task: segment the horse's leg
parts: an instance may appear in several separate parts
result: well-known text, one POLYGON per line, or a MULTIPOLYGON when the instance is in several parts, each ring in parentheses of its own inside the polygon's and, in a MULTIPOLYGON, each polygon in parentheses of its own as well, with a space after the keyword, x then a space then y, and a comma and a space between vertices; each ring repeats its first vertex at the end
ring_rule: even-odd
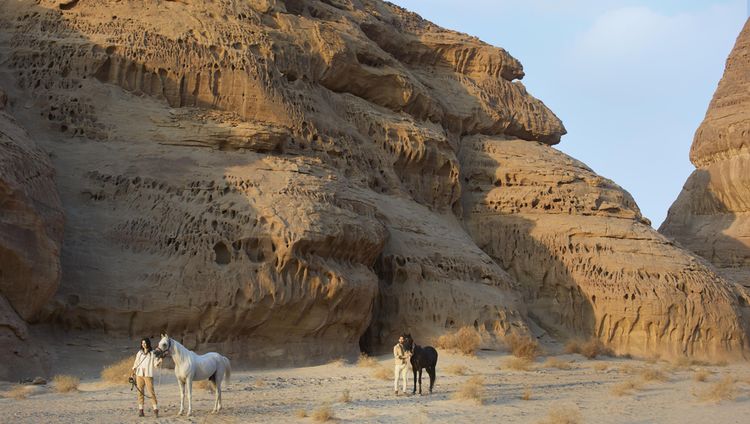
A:
MULTIPOLYGON (((218 413, 221 409, 221 382, 223 377, 217 377, 215 382, 216 390, 216 412, 218 413)), ((218 375, 223 376, 223 369, 221 374, 217 373, 218 375)))
POLYGON ((188 406, 187 412, 186 416, 191 416, 192 414, 192 386, 193 378, 192 376, 188 376, 186 380, 186 391, 188 406))
POLYGON ((413 363, 412 365, 413 375, 413 390, 412 394, 415 394, 417 389, 417 365, 416 367, 413 363))
POLYGON ((430 377, 430 393, 432 393, 434 384, 436 379, 436 371, 434 366, 432 366, 427 368, 427 371, 430 377))
POLYGON ((209 377, 209 382, 214 391, 215 398, 214 407, 212 411, 212 413, 216 413, 218 410, 218 398, 219 396, 218 387, 220 383, 219 377, 219 371, 220 371, 217 367, 216 374, 210 378, 209 377))
POLYGON ((419 370, 419 394, 422 395, 422 389, 421 385, 422 375, 422 368, 420 365, 419 370))
POLYGON ((178 378, 177 381, 179 386, 180 392, 180 408, 178 414, 178 415, 182 415, 184 407, 184 398, 185 392, 184 394, 185 389, 185 385, 183 381, 178 378))

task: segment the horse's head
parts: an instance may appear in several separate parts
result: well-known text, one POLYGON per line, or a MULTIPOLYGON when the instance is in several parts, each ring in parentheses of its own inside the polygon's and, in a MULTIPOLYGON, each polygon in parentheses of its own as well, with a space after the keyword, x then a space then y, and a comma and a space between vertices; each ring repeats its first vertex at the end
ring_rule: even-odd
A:
POLYGON ((404 336, 405 341, 404 342, 404 346, 407 351, 412 352, 414 348, 414 341, 410 333, 404 336))
POLYGON ((173 344, 171 338, 166 334, 161 334, 161 338, 154 352, 157 357, 161 358, 165 357, 169 355, 173 344))

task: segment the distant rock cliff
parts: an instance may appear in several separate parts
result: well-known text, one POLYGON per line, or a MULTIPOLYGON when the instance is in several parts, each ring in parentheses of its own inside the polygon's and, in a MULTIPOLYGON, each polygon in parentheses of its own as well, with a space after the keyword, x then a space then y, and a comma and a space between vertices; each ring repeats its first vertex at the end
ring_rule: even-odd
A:
MULTIPOLYGON (((690 152, 690 159, 697 168, 688 179, 680 195, 671 207, 667 218, 660 228, 660 232, 676 240, 684 247, 705 258, 715 265, 724 277, 750 289, 750 93, 750 24, 746 23, 726 63, 725 71, 706 113, 704 120, 696 132, 690 152)), ((745 306, 744 310, 748 313, 747 300, 750 292, 738 288, 739 295, 745 306)))
POLYGON ((739 357, 747 343, 732 288, 706 265, 649 228, 631 197, 621 188, 552 148, 566 131, 558 118, 521 85, 522 66, 505 51, 466 35, 442 29, 399 7, 376 0, 169 2, 0 2, 2 85, 13 100, 12 112, 52 156, 66 221, 61 256, 62 280, 53 300, 46 302, 39 319, 53 326, 136 336, 166 329, 192 347, 218 347, 236 357, 274 363, 283 361, 304 362, 355 352, 358 342, 368 349, 391 343, 395 335, 407 329, 422 339, 471 324, 492 340, 501 341, 508 330, 539 332, 536 323, 557 337, 597 336, 622 353, 710 356, 718 352, 739 357))

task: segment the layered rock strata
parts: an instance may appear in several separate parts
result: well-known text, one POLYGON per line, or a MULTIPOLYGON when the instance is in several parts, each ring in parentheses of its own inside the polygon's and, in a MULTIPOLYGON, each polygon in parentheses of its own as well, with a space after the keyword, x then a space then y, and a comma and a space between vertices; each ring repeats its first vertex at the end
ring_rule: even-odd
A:
POLYGON ((12 111, 52 155, 67 224, 61 253, 62 279, 54 299, 43 307, 39 318, 53 326, 137 337, 167 330, 192 348, 212 348, 260 363, 303 363, 355 352, 358 339, 368 350, 389 344, 401 331, 412 331, 419 341, 468 324, 494 339, 513 331, 529 331, 537 321, 556 334, 596 334, 622 352, 709 355, 720 351, 735 354, 745 345, 735 303, 725 284, 698 260, 647 229, 630 195, 550 147, 566 132, 561 122, 545 105, 525 91, 522 65, 505 51, 463 34, 444 30, 396 6, 375 0, 170 2, 42 1, 0 2, 2 86, 23 102, 12 111), (501 179, 494 176, 508 165, 519 168, 501 179), (655 260, 643 252, 658 252, 664 259, 655 260))
POLYGON ((644 219, 630 195, 612 182, 597 175, 583 164, 546 145, 515 139, 480 136, 463 138, 460 161, 462 169, 464 218, 473 240, 520 283, 531 316, 552 333, 564 337, 598 337, 617 353, 629 353, 646 356, 658 352, 662 357, 695 356, 711 360, 721 356, 742 357, 747 338, 742 325, 740 304, 734 292, 704 261, 682 250, 652 229, 644 219))
POLYGON ((748 174, 750 167, 750 153, 747 136, 750 131, 750 80, 747 75, 750 70, 750 25, 746 23, 726 63, 726 69, 706 113, 705 118, 696 132, 690 152, 690 160, 697 168, 687 180, 682 191, 670 209, 666 219, 660 228, 660 232, 680 242, 683 246, 709 260, 727 277, 750 288, 750 196, 748 174))

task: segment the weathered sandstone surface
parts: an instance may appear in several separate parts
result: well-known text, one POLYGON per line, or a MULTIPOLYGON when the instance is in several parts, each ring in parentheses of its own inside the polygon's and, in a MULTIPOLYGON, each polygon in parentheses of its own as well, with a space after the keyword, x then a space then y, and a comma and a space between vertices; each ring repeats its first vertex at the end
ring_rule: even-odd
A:
POLYGON ((656 353, 668 358, 685 354, 710 358, 726 354, 741 357, 746 338, 740 319, 741 312, 737 297, 726 282, 716 275, 704 261, 682 250, 652 229, 641 215, 631 196, 614 183, 595 174, 583 164, 546 145, 515 139, 481 136, 474 136, 463 139, 460 160, 462 168, 464 218, 475 242, 520 283, 530 316, 553 334, 583 337, 595 335, 617 352, 644 355, 656 353))
POLYGON ((750 189, 750 137, 750 77, 750 25, 746 23, 727 61, 725 71, 707 111, 704 120, 696 132, 689 156, 696 169, 686 182, 682 192, 671 207, 667 218, 660 228, 660 232, 680 242, 683 246, 707 259, 717 267, 723 275, 745 286, 750 287, 750 189))
POLYGON ((39 368, 36 356, 27 344, 29 337, 27 322, 37 322, 43 306, 51 300, 57 289, 60 279, 60 245, 62 240, 63 212, 54 181, 54 171, 46 154, 37 147, 27 134, 4 109, 7 100, 4 92, 0 90, 0 343, 4 347, 0 353, 0 379, 7 379, 18 366, 39 368))
POLYGON ((218 348, 233 356, 267 363, 298 363, 355 353, 358 341, 369 350, 388 344, 403 330, 423 340, 463 325, 474 325, 492 343, 511 331, 540 333, 537 323, 554 335, 596 335, 623 353, 679 355, 740 354, 747 342, 732 289, 700 260, 649 229, 629 194, 551 147, 566 132, 561 122, 544 104, 525 91, 521 64, 506 52, 466 35, 442 29, 396 6, 374 0, 166 2, 48 1, 0 1, 0 85, 10 94, 13 114, 51 156, 66 220, 60 257, 62 279, 52 301, 45 300, 36 319, 54 327, 135 336, 167 330, 192 348, 218 348))

